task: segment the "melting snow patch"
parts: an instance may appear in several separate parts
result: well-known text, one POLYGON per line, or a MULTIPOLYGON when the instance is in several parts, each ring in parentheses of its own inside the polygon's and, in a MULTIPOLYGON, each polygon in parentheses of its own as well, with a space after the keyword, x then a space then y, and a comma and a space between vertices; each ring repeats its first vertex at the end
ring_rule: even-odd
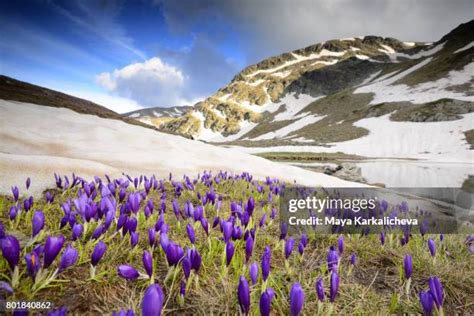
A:
POLYGON ((467 45, 459 49, 454 52, 456 54, 463 51, 467 50, 473 47, 474 47, 474 42, 472 42, 467 45))
POLYGON ((140 113, 134 113, 128 116, 132 118, 136 118, 140 117, 140 113))
POLYGON ((308 125, 315 123, 319 121, 326 116, 320 116, 312 114, 299 119, 293 122, 278 130, 261 135, 253 140, 265 140, 277 138, 281 138, 308 125))
POLYGON ((370 84, 357 88, 353 93, 373 93, 374 96, 370 104, 377 104, 385 102, 396 102, 407 101, 418 104, 430 102, 445 98, 457 99, 467 101, 474 101, 474 96, 466 95, 463 93, 446 89, 452 86, 461 85, 470 82, 474 76, 474 63, 467 64, 464 69, 460 71, 452 71, 448 73, 447 77, 439 79, 435 81, 425 82, 411 87, 404 84, 393 84, 398 80, 419 69, 429 63, 432 58, 428 58, 406 70, 401 72, 386 79, 382 79, 370 84))
POLYGON ((283 112, 279 113, 274 117, 273 121, 281 121, 293 119, 295 118, 295 115, 301 111, 311 103, 315 101, 324 97, 325 96, 314 97, 304 94, 299 94, 297 98, 295 94, 285 96, 280 104, 285 104, 285 109, 283 112))

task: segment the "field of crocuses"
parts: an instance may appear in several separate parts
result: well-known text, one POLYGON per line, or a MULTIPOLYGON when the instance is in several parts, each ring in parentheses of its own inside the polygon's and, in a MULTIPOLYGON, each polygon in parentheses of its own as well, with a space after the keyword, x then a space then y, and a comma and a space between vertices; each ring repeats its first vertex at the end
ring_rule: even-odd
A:
POLYGON ((1 217, 0 233, 2 256, 0 260, 0 294, 8 302, 28 303, 31 308, 43 309, 42 313, 51 315, 82 314, 152 315, 169 314, 203 315, 212 314, 292 315, 367 314, 474 314, 473 237, 462 235, 383 234, 377 235, 327 235, 305 234, 290 236, 279 221, 279 199, 286 185, 272 178, 256 182, 249 173, 234 175, 223 172, 216 174, 205 172, 195 177, 158 179, 154 176, 111 178, 107 176, 88 181, 76 176, 56 176, 56 188, 47 189, 41 197, 32 197, 28 190, 32 179, 12 189, 12 195, 0 197, 1 217))

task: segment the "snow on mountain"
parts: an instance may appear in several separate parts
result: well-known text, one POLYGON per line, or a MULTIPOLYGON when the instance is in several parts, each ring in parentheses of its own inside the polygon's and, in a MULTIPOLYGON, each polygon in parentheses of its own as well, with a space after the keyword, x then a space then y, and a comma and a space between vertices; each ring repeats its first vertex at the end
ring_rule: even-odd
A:
MULTIPOLYGON (((390 38, 368 36, 329 41, 266 59, 241 71, 230 83, 205 100, 196 104, 192 110, 184 115, 170 120, 159 127, 165 130, 191 135, 195 138, 222 144, 255 147, 298 145, 304 143, 326 148, 336 143, 359 139, 375 132, 364 127, 361 120, 374 117, 381 126, 387 122, 383 115, 392 114, 388 120, 404 122, 409 126, 414 122, 434 121, 449 125, 451 120, 461 119, 461 115, 474 111, 474 48, 474 20, 461 25, 435 43, 405 42, 390 38)), ((465 132, 472 130, 474 126, 467 124, 465 132)))

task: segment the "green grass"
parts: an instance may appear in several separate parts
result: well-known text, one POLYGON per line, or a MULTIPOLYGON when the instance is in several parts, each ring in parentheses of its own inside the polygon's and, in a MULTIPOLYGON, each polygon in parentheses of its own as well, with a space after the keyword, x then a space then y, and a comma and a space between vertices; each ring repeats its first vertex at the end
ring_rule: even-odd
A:
MULTIPOLYGON (((326 292, 329 286, 329 277, 326 266, 326 257, 329 246, 337 244, 338 235, 311 235, 303 257, 295 249, 289 260, 289 270, 285 266, 282 243, 278 240, 279 225, 278 218, 258 230, 251 262, 260 262, 264 247, 269 244, 272 249, 271 273, 267 285, 275 290, 276 296, 272 304, 272 312, 276 315, 289 314, 289 291, 292 284, 297 281, 302 284, 306 297, 303 313, 307 315, 327 315, 331 312, 335 314, 354 315, 416 314, 422 312, 418 299, 419 291, 428 287, 427 280, 430 275, 439 276, 445 288, 445 314, 474 314, 474 285, 473 258, 464 242, 466 235, 447 235, 442 243, 437 236, 422 236, 414 234, 406 247, 399 244, 400 235, 387 235, 387 243, 382 247, 376 234, 363 237, 356 235, 345 235, 345 248, 339 269, 341 279, 339 294, 334 304, 324 303, 318 304, 315 291, 315 282, 318 277, 323 277, 326 292), (412 254, 414 269, 409 296, 405 292, 405 283, 401 273, 403 258, 406 254, 412 254), (435 258, 430 257, 426 243, 427 238, 435 238, 438 251, 435 258), (351 253, 357 254, 358 260, 356 266, 351 268, 349 262, 351 253)), ((96 225, 92 223, 83 237, 72 244, 81 252, 79 262, 59 275, 48 287, 34 292, 33 281, 27 276, 23 255, 32 250, 32 245, 22 252, 20 267, 20 283, 9 300, 52 300, 56 306, 65 306, 75 314, 107 314, 122 309, 133 309, 138 314, 143 293, 150 280, 125 281, 116 274, 117 266, 124 263, 130 264, 143 272, 141 257, 144 250, 149 249, 146 229, 155 225, 161 193, 152 191, 149 195, 155 202, 155 213, 146 220, 143 214, 143 201, 138 221, 139 243, 136 248, 130 249, 129 234, 123 239, 120 234, 115 234, 115 223, 101 239, 109 246, 97 269, 98 278, 90 280, 89 271, 90 254, 96 242, 89 239, 96 225)), ((183 306, 178 303, 179 283, 183 276, 181 268, 170 272, 163 252, 160 247, 153 250, 155 281, 162 286, 166 298, 165 313, 178 315, 238 314, 237 287, 239 277, 243 274, 248 278, 248 268, 245 264, 244 240, 235 240, 235 255, 230 267, 222 268, 224 243, 218 239, 222 235, 219 231, 211 228, 213 218, 217 213, 214 206, 206 205, 205 214, 210 226, 210 236, 206 236, 200 225, 195 225, 196 235, 196 247, 202 256, 202 266, 198 276, 193 271, 183 306)), ((255 222, 265 212, 269 215, 272 205, 267 204, 267 193, 259 194, 251 184, 242 180, 226 180, 214 185, 217 194, 223 195, 223 205, 218 215, 228 218, 230 201, 246 201, 251 194, 256 198, 255 222)), ((44 242, 47 235, 64 234, 70 244, 71 229, 67 226, 60 230, 58 223, 63 214, 59 204, 75 197, 76 189, 63 192, 56 191, 56 200, 51 206, 43 200, 36 200, 33 209, 42 209, 47 219, 45 229, 36 243, 44 242)), ((0 199, 0 217, 9 234, 15 235, 21 242, 22 246, 28 242, 31 234, 31 211, 12 222, 7 218, 12 199, 3 195, 0 199)), ((180 244, 183 248, 191 246, 186 234, 186 221, 178 224, 171 210, 172 187, 166 183, 167 199, 166 223, 170 226, 169 237, 180 244)), ((262 287, 261 272, 259 268, 259 280, 256 286, 251 288, 251 312, 258 316, 258 304, 262 287)), ((3 256, 0 260, 0 280, 9 281, 10 273, 3 256)), ((184 191, 179 198, 180 207, 188 199, 196 205, 198 201, 194 192, 184 191)), ((195 190, 204 194, 208 188, 199 183, 195 190)), ((57 267, 60 258, 56 258, 52 268, 57 267)), ((272 206, 278 206, 278 198, 274 198, 272 206)))

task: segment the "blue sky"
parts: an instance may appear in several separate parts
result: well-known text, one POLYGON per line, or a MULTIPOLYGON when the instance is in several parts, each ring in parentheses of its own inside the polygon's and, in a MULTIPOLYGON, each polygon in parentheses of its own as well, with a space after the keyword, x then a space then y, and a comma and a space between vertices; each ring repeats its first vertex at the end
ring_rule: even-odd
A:
POLYGON ((96 1, 80 0, 62 1, 18 0, 0 2, 0 73, 22 80, 92 100, 121 113, 143 107, 191 104, 208 96, 227 83, 243 67, 273 55, 329 39, 369 34, 395 37, 405 40, 434 41, 459 24, 473 17, 473 5, 468 1, 411 1, 328 0, 312 1, 247 0, 161 1, 96 1))

